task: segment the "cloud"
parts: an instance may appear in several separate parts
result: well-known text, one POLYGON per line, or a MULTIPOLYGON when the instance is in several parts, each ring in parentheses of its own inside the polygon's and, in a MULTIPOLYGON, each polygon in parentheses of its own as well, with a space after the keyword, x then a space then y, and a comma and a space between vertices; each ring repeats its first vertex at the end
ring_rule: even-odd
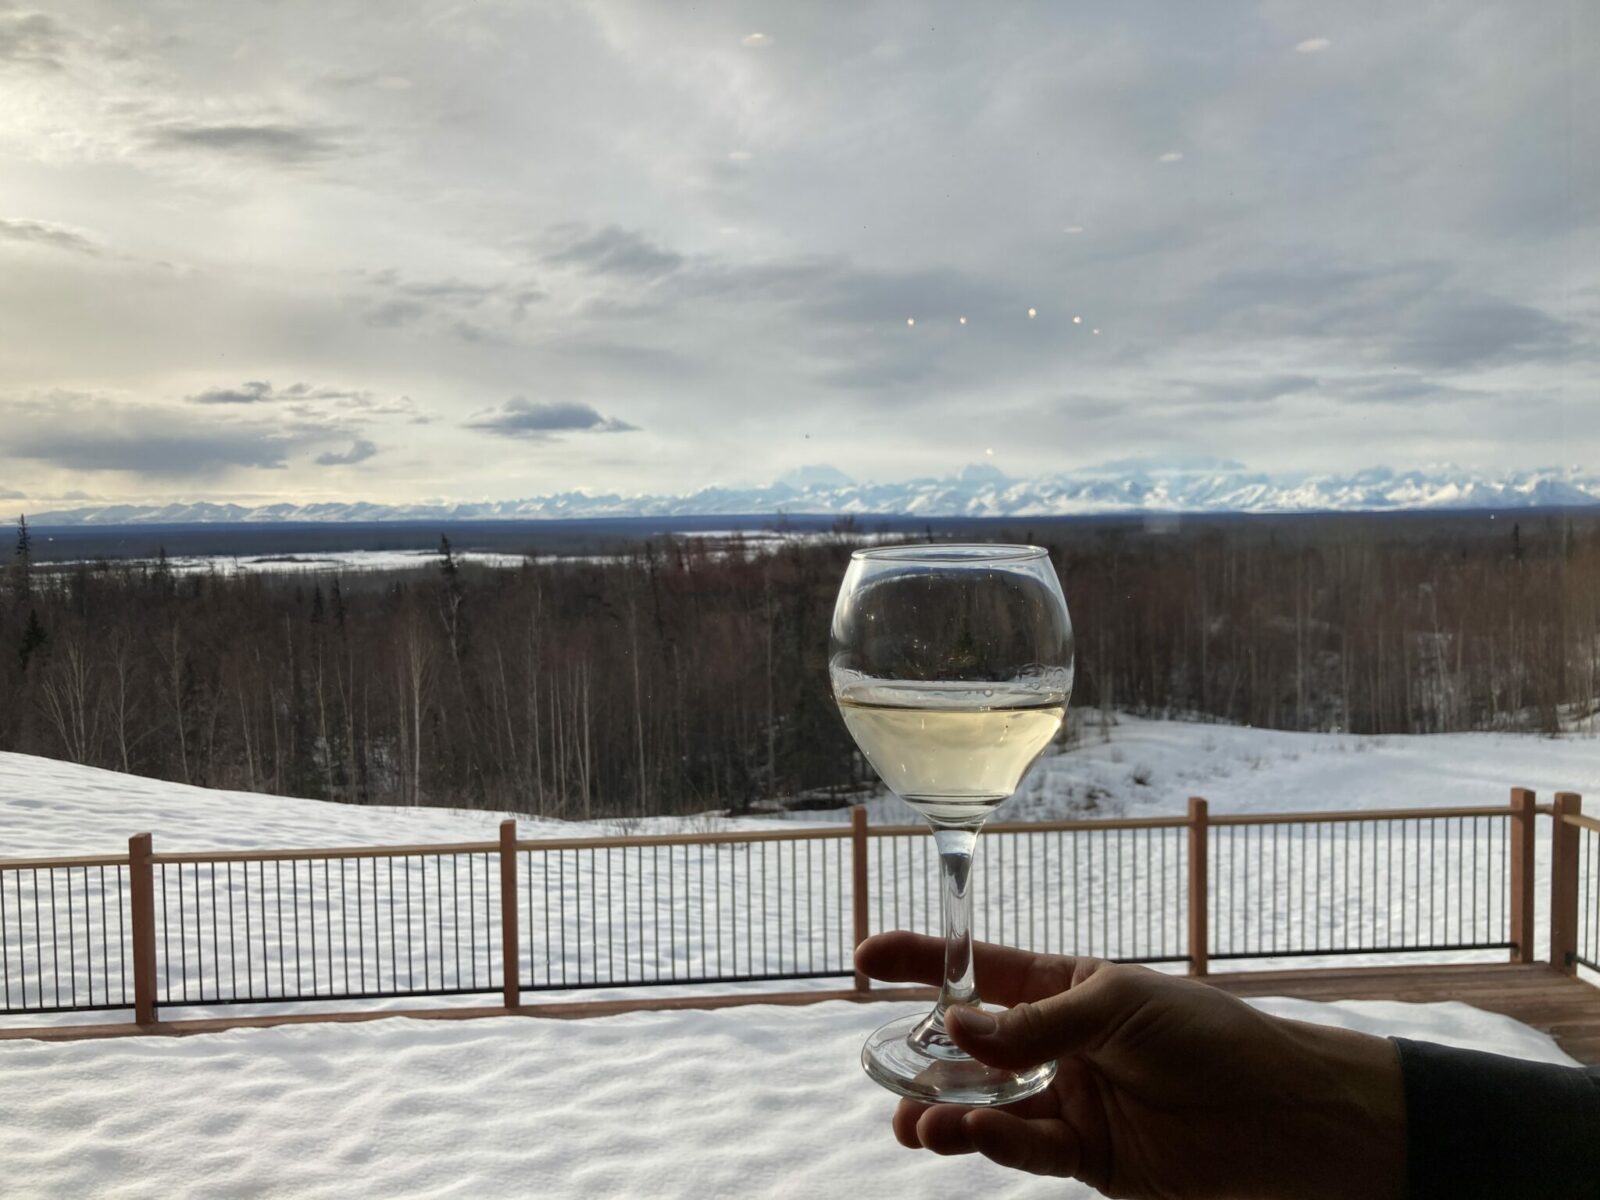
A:
POLYGON ((759 32, 752 32, 741 37, 740 44, 746 48, 759 49, 770 47, 772 40, 769 35, 759 32))
POLYGON ((525 320, 531 307, 548 298, 547 293, 524 278, 482 282, 454 278, 405 280, 393 268, 375 272, 358 272, 379 295, 363 295, 353 298, 365 323, 376 328, 398 328, 426 323, 433 332, 452 335, 464 341, 487 344, 510 344, 514 326, 525 320))
POLYGON ((339 428, 384 416, 403 416, 418 424, 431 420, 408 394, 384 398, 366 390, 299 382, 280 388, 265 380, 252 380, 236 385, 211 388, 185 397, 191 404, 233 406, 265 404, 282 406, 295 415, 311 422, 336 420, 339 428))
POLYGON ((314 461, 318 465, 327 466, 350 465, 362 462, 374 456, 378 451, 376 444, 367 439, 356 439, 344 453, 325 452, 317 456, 314 461))
POLYGON ((391 299, 379 303, 367 309, 362 318, 365 323, 376 328, 395 328, 414 322, 428 313, 427 306, 416 299, 391 299))
POLYGON ((544 255, 544 263, 556 266, 573 266, 591 275, 610 275, 645 280, 666 277, 684 265, 685 257, 677 252, 661 248, 638 233, 613 225, 594 232, 582 225, 567 224, 552 230, 552 246, 544 255))
POLYGON ((635 430, 634 426, 615 418, 604 417, 589 405, 577 402, 531 402, 517 395, 500 406, 475 414, 466 424, 466 428, 508 437, 543 439, 560 432, 625 432, 635 430))
POLYGON ((26 499, 27 495, 25 493, 8 488, 0 487, 0 499, 26 499))
POLYGON ((0 12, 0 63, 7 62, 53 70, 59 69, 71 38, 67 30, 55 18, 40 12, 0 12))
POLYGON ((1324 37, 1313 37, 1297 43, 1294 48, 1298 52, 1304 54, 1317 53, 1328 49, 1332 44, 1330 40, 1324 37))
POLYGON ((192 403, 210 405, 245 405, 275 401, 282 398, 274 393, 271 383, 264 381, 248 381, 238 387, 208 389, 186 398, 192 403))
POLYGON ((64 469, 82 471, 120 471, 155 477, 180 478, 213 475, 226 469, 240 467, 276 469, 286 467, 289 454, 301 446, 303 439, 261 426, 184 429, 144 428, 133 422, 120 427, 96 429, 74 428, 37 429, 9 437, 5 451, 9 457, 44 462, 64 469))
POLYGON ((1273 375, 1211 380, 1200 383, 1180 384, 1193 400, 1209 404, 1266 404, 1286 396, 1316 389, 1319 381, 1311 376, 1296 374, 1273 375))
POLYGON ((302 165, 332 157, 345 151, 345 147, 329 130, 282 124, 205 124, 175 123, 155 127, 147 132, 148 143, 162 149, 207 151, 287 166, 302 165))
POLYGON ((398 290, 408 296, 448 301, 470 307, 476 307, 489 298, 501 293, 505 289, 501 284, 478 284, 452 279, 445 280, 409 282, 398 285, 398 290))
POLYGON ((0 240, 31 244, 97 257, 102 254, 102 247, 86 235, 66 227, 50 223, 24 219, 0 218, 0 240))
POLYGON ((1157 161, 1163 163, 1175 163, 1184 160, 1184 154, 1176 151, 1169 151, 1160 155, 1157 161))
MULTIPOLYGON (((322 413, 306 419, 274 411, 270 420, 229 411, 227 405, 202 417, 191 408, 146 404, 107 394, 56 390, 17 401, 0 401, 0 425, 8 431, 0 447, 0 458, 43 463, 66 470, 81 472, 125 472, 153 480, 219 477, 240 469, 287 469, 293 459, 324 450, 333 442, 349 444, 348 451, 328 452, 334 462, 359 462, 377 451, 353 421, 322 413)), ((238 390, 247 394, 264 389, 271 394, 271 385, 258 381, 238 390)))

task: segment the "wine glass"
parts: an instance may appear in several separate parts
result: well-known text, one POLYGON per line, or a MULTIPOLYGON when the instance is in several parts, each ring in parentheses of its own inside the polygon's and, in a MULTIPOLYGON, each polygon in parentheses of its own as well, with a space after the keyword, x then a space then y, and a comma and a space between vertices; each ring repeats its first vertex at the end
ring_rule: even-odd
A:
POLYGON ((859 748, 890 789, 928 821, 937 845, 943 883, 941 894, 946 947, 943 985, 933 1011, 890 1022, 871 1035, 861 1053, 866 1073, 887 1089, 921 1101, 984 1105, 1012 1103, 1044 1089, 1055 1074, 1053 1063, 1014 1073, 980 1064, 954 1045, 946 1032, 946 1012, 955 1005, 981 1007, 972 968, 971 875, 978 835, 992 810, 1009 797, 1062 725, 1073 677, 1073 639, 1066 601, 1046 550, 1033 546, 934 544, 861 549, 854 552, 837 599, 830 633, 830 680, 844 720, 859 748))

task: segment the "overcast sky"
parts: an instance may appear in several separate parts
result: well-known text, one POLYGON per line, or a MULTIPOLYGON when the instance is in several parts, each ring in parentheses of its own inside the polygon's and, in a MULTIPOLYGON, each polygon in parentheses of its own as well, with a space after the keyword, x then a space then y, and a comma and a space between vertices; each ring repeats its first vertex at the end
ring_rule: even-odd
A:
POLYGON ((890 480, 986 461, 1023 476, 1131 457, 1226 456, 1267 472, 1457 461, 1489 469, 1600 463, 1600 9, 1587 0, 1487 3, 565 3, 182 0, 0 1, 0 497, 46 506, 73 499, 503 499, 576 487, 627 492, 770 480, 803 463, 831 463, 859 479, 890 480))

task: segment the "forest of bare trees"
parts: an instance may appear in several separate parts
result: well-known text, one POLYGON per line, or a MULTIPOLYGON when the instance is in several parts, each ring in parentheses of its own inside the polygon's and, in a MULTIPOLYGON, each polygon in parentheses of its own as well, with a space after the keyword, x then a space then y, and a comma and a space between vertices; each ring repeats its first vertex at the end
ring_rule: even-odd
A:
MULTIPOLYGON (((826 677, 827 620, 851 544, 845 535, 759 550, 692 539, 647 542, 601 561, 543 562, 503 570, 459 564, 445 544, 432 570, 330 577, 174 573, 165 563, 35 565, 24 527, 0 597, 0 747, 208 786, 387 804, 446 804, 590 818, 747 807, 758 801, 855 788, 871 778, 833 709, 826 677)), ((1409 526, 1375 520, 1287 525, 1209 522, 1164 535, 1117 523, 1010 532, 1052 545, 1078 635, 1075 704, 1281 727, 1392 734, 1506 727, 1545 732, 1591 717, 1600 668, 1600 527, 1553 518, 1522 524, 1409 526)))

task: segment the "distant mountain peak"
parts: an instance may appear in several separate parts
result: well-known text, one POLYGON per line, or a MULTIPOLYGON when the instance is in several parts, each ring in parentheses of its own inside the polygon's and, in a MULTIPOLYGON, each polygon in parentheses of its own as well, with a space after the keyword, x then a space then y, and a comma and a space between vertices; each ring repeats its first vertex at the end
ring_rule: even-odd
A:
POLYGON ((826 464, 796 468, 771 486, 708 487, 687 495, 623 495, 572 491, 517 500, 386 505, 364 502, 278 503, 256 507, 208 502, 149 505, 108 504, 29 515, 35 527, 78 525, 387 521, 514 520, 783 514, 904 515, 923 517, 1022 517, 1151 512, 1238 513, 1496 509, 1600 505, 1600 477, 1571 467, 1491 474, 1448 465, 1400 471, 1381 466, 1344 474, 1263 474, 1227 460, 1192 459, 1130 460, 1029 478, 1014 478, 988 463, 969 464, 953 476, 888 483, 859 483, 826 464))
POLYGON ((802 491, 814 488, 846 487, 854 484, 854 480, 847 474, 828 464, 808 464, 793 468, 778 477, 777 484, 787 486, 802 491))
POLYGON ((1010 476, 992 464, 986 463, 969 463, 961 469, 956 478, 961 483, 969 485, 1002 484, 1011 482, 1010 476))

